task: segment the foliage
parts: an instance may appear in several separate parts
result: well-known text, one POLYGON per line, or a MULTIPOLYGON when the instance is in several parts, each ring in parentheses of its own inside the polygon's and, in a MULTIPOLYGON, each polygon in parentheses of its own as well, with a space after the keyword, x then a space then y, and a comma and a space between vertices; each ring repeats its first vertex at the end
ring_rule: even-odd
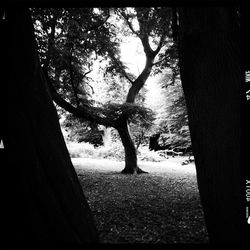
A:
POLYGON ((82 143, 72 142, 68 141, 67 146, 69 150, 70 156, 73 158, 83 158, 104 159, 111 159, 119 161, 123 161, 124 159, 124 150, 122 144, 118 141, 114 142, 108 146, 104 146, 94 147, 92 144, 88 143, 82 143))
MULTIPOLYGON (((34 8, 32 13, 35 25, 36 36, 42 65, 48 70, 50 77, 55 80, 57 90, 71 103, 77 106, 86 104, 91 97, 91 92, 92 88, 90 84, 91 79, 87 76, 92 70, 94 60, 99 56, 108 59, 108 54, 115 54, 119 55, 119 49, 117 40, 115 37, 114 27, 107 21, 110 16, 109 8, 74 8, 46 9, 34 8)), ((106 60, 111 63, 112 60, 106 60)))
POLYGON ((176 79, 175 84, 167 86, 167 95, 169 98, 169 103, 166 108, 167 108, 166 116, 168 115, 160 124, 163 130, 168 131, 167 135, 163 134, 164 139, 160 137, 160 140, 165 140, 166 145, 171 143, 174 147, 187 147, 191 146, 191 141, 189 129, 188 124, 188 118, 185 100, 184 95, 181 84, 179 79, 176 79))
POLYGON ((66 113, 65 115, 64 113, 64 118, 61 122, 61 127, 67 131, 68 133, 67 138, 69 141, 76 142, 86 142, 90 143, 95 146, 99 146, 103 144, 102 138, 103 134, 103 130, 95 123, 84 120, 80 118, 76 118, 74 115, 66 113))
POLYGON ((67 147, 70 154, 70 157, 75 158, 95 158, 95 149, 93 145, 89 143, 79 143, 70 141, 68 142, 67 143, 67 147))
POLYGON ((99 147, 96 153, 96 158, 99 159, 108 159, 120 161, 124 161, 124 150, 123 146, 120 141, 115 141, 117 142, 113 142, 111 145, 104 147, 99 147))
POLYGON ((157 153, 159 152, 152 151, 151 152, 147 146, 143 146, 139 148, 138 153, 138 159, 142 161, 155 162, 160 162, 164 160, 166 160, 157 153))
POLYGON ((129 121, 133 120, 134 123, 139 123, 145 127, 150 127, 151 124, 154 119, 154 112, 149 108, 144 107, 137 104, 131 103, 125 103, 121 104, 117 103, 108 103, 104 105, 103 106, 103 110, 102 114, 107 115, 105 116, 110 117, 114 120, 118 120, 121 116, 126 115, 124 116, 129 117, 129 121))
POLYGON ((97 65, 95 66, 99 68, 96 71, 96 75, 98 75, 97 79, 95 79, 95 84, 93 84, 93 88, 94 92, 93 91, 92 97, 95 103, 104 104, 113 102, 118 103, 124 103, 126 99, 126 93, 128 92, 130 84, 123 78, 118 75, 114 75, 110 73, 105 72, 105 71, 106 70, 101 68, 97 65))
MULTIPOLYGON (((106 146, 104 146, 94 147, 94 145, 90 143, 81 142, 81 143, 71 141, 67 141, 67 146, 71 157, 74 158, 82 158, 103 159, 107 159, 119 161, 123 161, 124 159, 124 151, 123 146, 119 140, 114 140, 110 145, 106 146)), ((157 162, 159 162, 165 160, 165 158, 161 157, 157 152, 149 151, 148 147, 146 146, 141 146, 138 151, 138 159, 142 161, 157 162)))
POLYGON ((122 25, 120 25, 120 32, 126 36, 131 36, 138 37, 149 40, 149 44, 153 50, 157 50, 158 46, 161 49, 158 52, 155 62, 157 66, 152 69, 152 74, 158 74, 163 69, 172 65, 177 62, 176 48, 173 42, 172 35, 171 23, 172 17, 172 9, 168 7, 151 7, 147 8, 143 7, 137 7, 133 8, 118 8, 114 10, 122 19, 122 25))
POLYGON ((188 124, 188 118, 185 101, 184 95, 181 84, 179 75, 175 76, 174 83, 172 77, 173 73, 172 70, 167 69, 155 79, 154 88, 154 95, 157 95, 157 99, 153 98, 149 95, 146 99, 146 103, 152 107, 152 109, 157 110, 156 115, 156 119, 154 123, 154 127, 153 134, 161 134, 158 141, 159 145, 163 146, 169 144, 173 147, 180 147, 185 148, 191 146, 191 141, 188 124))
MULTIPOLYGON (((171 24, 172 12, 171 8, 162 7, 139 8, 73 8, 49 9, 33 8, 32 12, 41 63, 48 72, 49 76, 53 81, 54 86, 59 94, 72 105, 77 108, 86 107, 91 111, 92 115, 116 121, 123 115, 129 117, 130 130, 137 148, 148 143, 149 137, 158 130, 164 135, 168 128, 172 135, 170 139, 161 137, 161 141, 168 140, 174 143, 188 137, 185 114, 183 112, 183 101, 181 97, 175 98, 180 94, 179 90, 172 89, 165 94, 172 95, 172 104, 163 108, 164 112, 156 114, 152 110, 150 106, 145 106, 146 88, 142 88, 136 96, 136 104, 124 103, 131 83, 136 77, 121 60, 120 47, 121 42, 128 37, 136 37, 142 44, 142 51, 147 56, 154 51, 156 56, 152 70, 153 75, 159 74, 166 67, 171 68, 171 73, 167 76, 173 85, 178 74, 177 59, 177 50, 172 38, 171 24), (178 122, 168 122, 174 119, 178 122), (167 115, 162 114, 167 111, 167 115)), ((88 142, 98 146, 102 145, 103 130, 98 126, 98 122, 91 122, 71 116, 65 113, 66 120, 64 124, 70 130, 69 137, 72 141, 88 142)))

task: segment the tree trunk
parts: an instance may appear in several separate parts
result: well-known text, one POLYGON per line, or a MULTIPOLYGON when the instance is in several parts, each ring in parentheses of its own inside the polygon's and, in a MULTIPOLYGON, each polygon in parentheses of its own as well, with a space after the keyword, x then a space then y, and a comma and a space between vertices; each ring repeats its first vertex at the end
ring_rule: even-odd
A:
POLYGON ((133 141, 132 141, 128 126, 127 121, 124 121, 121 126, 120 125, 117 129, 123 144, 125 152, 125 167, 122 171, 122 173, 127 174, 131 174, 138 173, 138 174, 142 173, 146 173, 146 172, 140 169, 137 164, 137 152, 133 141))
POLYGON ((196 165, 198 185, 208 231, 211 243, 238 243, 241 238, 241 228, 244 216, 242 203, 244 199, 242 195, 241 183, 241 84, 240 35, 236 20, 231 9, 223 8, 186 8, 180 10, 180 45, 179 49, 181 77, 187 106, 193 151, 196 165))
POLYGON ((3 113, 3 134, 4 150, 7 161, 5 168, 12 171, 10 180, 13 184, 9 195, 10 199, 9 229, 8 234, 10 238, 9 243, 16 247, 64 247, 80 245, 84 243, 98 242, 98 236, 91 213, 69 155, 60 127, 57 114, 41 71, 36 48, 32 23, 28 9, 12 9, 6 11, 6 18, 4 38, 10 49, 6 60, 10 60, 5 72, 7 81, 4 86, 3 91, 6 97, 5 109, 3 113))
MULTIPOLYGON (((122 173, 147 173, 139 168, 137 165, 137 152, 129 131, 128 118, 124 116, 122 117, 121 117, 119 122, 119 126, 116 127, 121 138, 124 147, 125 153, 125 167, 122 173)), ((146 64, 142 72, 138 77, 133 83, 129 90, 128 95, 127 93, 126 103, 134 103, 136 98, 136 97, 148 78, 152 69, 154 58, 155 57, 151 57, 147 56, 146 60, 146 64)))
POLYGON ((149 149, 152 150, 157 151, 159 146, 158 142, 159 136, 160 138, 160 133, 157 133, 150 137, 149 149))

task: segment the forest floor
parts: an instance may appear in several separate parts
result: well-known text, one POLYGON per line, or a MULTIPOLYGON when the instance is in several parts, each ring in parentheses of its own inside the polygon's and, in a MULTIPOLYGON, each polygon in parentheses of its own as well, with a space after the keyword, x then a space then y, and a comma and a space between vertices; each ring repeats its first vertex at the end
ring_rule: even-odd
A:
POLYGON ((205 227, 203 213, 201 208, 197 185, 195 166, 193 163, 184 166, 180 164, 187 158, 181 157, 171 158, 163 162, 139 162, 139 167, 148 172, 148 174, 132 175, 125 175, 120 173, 124 166, 124 163, 115 161, 77 158, 72 159, 85 195, 89 203, 94 216, 96 225, 100 235, 100 240, 104 243, 166 243, 171 244, 178 243, 183 244, 200 244, 208 242, 207 233, 205 227))

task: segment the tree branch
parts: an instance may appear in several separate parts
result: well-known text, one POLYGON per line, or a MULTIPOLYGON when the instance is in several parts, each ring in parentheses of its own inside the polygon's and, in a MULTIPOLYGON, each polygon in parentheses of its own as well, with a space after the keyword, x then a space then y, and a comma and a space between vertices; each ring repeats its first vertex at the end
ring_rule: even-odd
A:
POLYGON ((95 93, 93 88, 87 81, 86 83, 91 89, 92 90, 92 94, 94 94, 95 93))
POLYGON ((153 66, 154 66, 161 63, 162 62, 166 60, 165 56, 163 59, 158 61, 154 63, 153 62, 153 66))
POLYGON ((129 77, 124 68, 121 61, 117 60, 114 55, 112 51, 109 51, 109 54, 111 58, 114 62, 116 66, 117 66, 124 77, 132 84, 135 82, 129 77))
POLYGON ((128 17, 124 12, 120 11, 120 13, 125 20, 129 28, 132 32, 134 34, 139 37, 139 33, 135 31, 133 27, 131 22, 130 22, 128 17))
POLYGON ((109 13, 106 19, 97 25, 94 25, 87 30, 86 31, 85 33, 90 31, 95 30, 97 29, 105 23, 106 23, 110 16, 110 13, 109 13))
POLYGON ((145 53, 147 57, 155 57, 157 53, 154 52, 151 47, 149 43, 149 39, 148 35, 144 35, 143 37, 141 36, 139 37, 142 43, 144 50, 145 53))
POLYGON ((126 102, 130 103, 134 103, 135 101, 135 99, 140 90, 144 85, 150 74, 153 64, 153 58, 147 57, 146 60, 146 64, 142 72, 141 73, 133 83, 129 90, 128 94, 127 95, 126 102))
POLYGON ((44 68, 43 69, 43 75, 46 81, 50 91, 51 96, 54 102, 62 108, 72 114, 79 118, 80 118, 103 125, 109 127, 114 127, 116 126, 115 122, 107 118, 101 117, 96 114, 93 114, 96 112, 90 112, 92 111, 88 109, 90 108, 79 107, 75 107, 68 102, 63 99, 57 92, 49 78, 48 74, 44 68))
POLYGON ((165 33, 163 34, 162 35, 160 39, 160 41, 158 45, 156 50, 153 50, 153 52, 156 56, 158 54, 163 45, 164 41, 166 38, 166 34, 165 33))
POLYGON ((125 71, 124 69, 123 71, 123 75, 132 85, 134 82, 134 81, 130 79, 126 72, 125 71))
POLYGON ((86 75, 92 72, 94 70, 91 69, 83 74, 83 78, 87 76, 86 75))

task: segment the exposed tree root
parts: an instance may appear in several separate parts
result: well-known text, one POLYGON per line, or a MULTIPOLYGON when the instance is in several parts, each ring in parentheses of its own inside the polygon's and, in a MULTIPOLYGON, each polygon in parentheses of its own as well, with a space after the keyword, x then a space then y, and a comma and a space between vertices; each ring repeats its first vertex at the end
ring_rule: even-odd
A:
POLYGON ((123 174, 140 174, 149 173, 143 170, 138 167, 134 168, 136 169, 126 168, 126 167, 120 172, 123 174))

